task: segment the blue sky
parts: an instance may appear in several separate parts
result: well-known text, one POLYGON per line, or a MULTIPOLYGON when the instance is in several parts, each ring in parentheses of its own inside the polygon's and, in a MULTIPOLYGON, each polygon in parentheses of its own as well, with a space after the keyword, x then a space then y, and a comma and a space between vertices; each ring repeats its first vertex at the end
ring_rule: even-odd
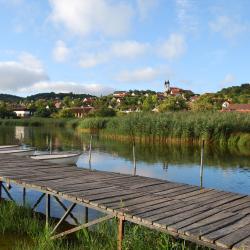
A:
POLYGON ((66 92, 99 94, 106 94, 116 90, 143 89, 151 89, 162 92, 164 81, 169 79, 172 85, 186 89, 190 89, 197 93, 212 92, 228 86, 249 82, 250 28, 250 0, 244 0, 72 0, 0 0, 0 92, 22 95, 28 95, 40 92, 66 92))

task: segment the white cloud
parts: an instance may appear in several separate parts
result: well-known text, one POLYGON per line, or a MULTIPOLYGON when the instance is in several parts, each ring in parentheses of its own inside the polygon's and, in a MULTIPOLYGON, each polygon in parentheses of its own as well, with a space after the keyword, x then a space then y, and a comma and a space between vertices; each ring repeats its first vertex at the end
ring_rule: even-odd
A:
POLYGON ((114 43, 113 44, 111 47, 111 53, 116 56, 120 57, 129 58, 134 58, 141 55, 145 53, 149 45, 148 44, 140 43, 136 41, 126 41, 122 42, 118 42, 114 43))
POLYGON ((53 51, 53 56, 54 60, 58 62, 62 62, 66 61, 70 53, 70 50, 62 40, 58 40, 56 43, 55 47, 53 51))
POLYGON ((67 93, 68 92, 72 92, 78 94, 82 93, 86 93, 94 95, 104 95, 112 93, 114 90, 113 88, 99 84, 93 83, 78 83, 74 82, 56 81, 40 81, 42 82, 37 82, 28 87, 24 87, 19 89, 18 92, 25 94, 32 94, 42 92, 51 92, 53 91, 58 93, 61 92, 67 93))
MULTIPOLYGON (((175 0, 176 4, 177 16, 177 18, 180 24, 183 29, 183 31, 189 31, 194 32, 197 30, 198 26, 197 20, 195 18, 195 7, 190 0, 175 0)), ((194 3, 197 5, 198 3, 199 2, 194 3)))
POLYGON ((164 42, 161 44, 158 51, 159 55, 167 59, 174 59, 179 57, 185 53, 186 49, 186 42, 184 37, 180 34, 171 34, 169 38, 164 42))
POLYGON ((239 21, 227 16, 221 15, 223 16, 219 16, 214 20, 209 23, 209 25, 210 29, 214 32, 220 33, 225 37, 229 39, 232 39, 239 35, 247 30, 247 25, 244 24, 239 21))
POLYGON ((114 42, 107 48, 103 51, 95 53, 90 54, 86 54, 82 56, 79 62, 79 65, 84 68, 89 68, 97 66, 97 65, 105 63, 113 59, 120 58, 129 59, 133 59, 146 53, 147 49, 150 48, 150 45, 145 43, 140 43, 136 41, 130 40, 126 40, 128 41, 122 41, 114 42))
POLYGON ((28 86, 38 81, 47 80, 48 76, 44 70, 41 62, 36 58, 32 55, 27 53, 22 53, 19 57, 19 61, 4 61, 0 62, 0 91, 15 91, 21 87, 26 86, 28 86))
POLYGON ((116 77, 119 82, 126 82, 130 83, 139 82, 150 82, 155 80, 159 78, 164 78, 171 75, 173 73, 166 67, 162 67, 154 68, 150 67, 146 67, 144 68, 136 69, 131 71, 127 70, 120 72, 117 77, 116 77))
POLYGON ((87 54, 83 56, 82 57, 79 62, 79 66, 83 68, 90 68, 95 67, 100 64, 102 64, 108 61, 109 59, 109 54, 103 53, 96 53, 94 54, 87 54))
POLYGON ((224 83, 234 83, 236 80, 235 76, 232 74, 227 74, 224 79, 223 82, 224 83))
POLYGON ((158 5, 159 1, 160 0, 137 0, 137 4, 139 12, 140 18, 143 20, 147 18, 150 12, 153 9, 158 5))
POLYGON ((113 2, 106 0, 49 0, 52 10, 50 17, 56 24, 62 24, 70 31, 75 34, 80 35, 87 35, 91 33, 99 32, 105 35, 112 35, 110 36, 122 35, 128 32, 130 28, 131 22, 133 15, 133 10, 131 6, 124 1, 119 1, 113 2))

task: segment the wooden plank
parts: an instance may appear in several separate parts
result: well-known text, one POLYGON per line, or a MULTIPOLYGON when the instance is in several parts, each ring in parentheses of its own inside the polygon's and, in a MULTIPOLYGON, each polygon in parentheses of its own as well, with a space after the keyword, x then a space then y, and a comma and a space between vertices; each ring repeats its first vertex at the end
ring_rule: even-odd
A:
POLYGON ((250 236, 250 224, 247 225, 223 237, 215 241, 216 245, 221 247, 228 248, 232 248, 232 246, 236 244, 241 241, 242 241, 250 236))
POLYGON ((216 240, 233 232, 249 224, 250 224, 250 215, 244 217, 235 223, 222 228, 209 233, 206 233, 203 237, 202 235, 201 239, 207 242, 214 243, 215 241, 216 240))
POLYGON ((232 249, 235 250, 250 250, 250 237, 247 237, 247 238, 241 241, 234 245, 232 249))
POLYGON ((192 229, 186 231, 185 234, 189 236, 195 237, 199 239, 202 235, 210 233, 225 227, 227 226, 235 223, 242 219, 244 216, 245 215, 235 214, 230 217, 217 221, 212 223, 201 226, 195 227, 192 229))

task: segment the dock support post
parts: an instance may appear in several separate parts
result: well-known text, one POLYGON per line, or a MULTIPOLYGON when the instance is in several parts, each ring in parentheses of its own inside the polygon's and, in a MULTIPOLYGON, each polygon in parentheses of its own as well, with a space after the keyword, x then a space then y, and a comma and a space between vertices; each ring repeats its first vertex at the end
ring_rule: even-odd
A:
POLYGON ((93 138, 92 134, 90 138, 89 152, 89 167, 91 170, 91 165, 92 151, 92 136, 93 138))
POLYGON ((205 141, 203 140, 202 139, 201 153, 201 157, 200 172, 200 187, 202 190, 203 186, 203 169, 204 155, 204 145, 205 141))
POLYGON ((118 243, 117 248, 118 250, 122 250, 122 245, 124 233, 124 224, 125 220, 124 217, 119 217, 118 220, 119 220, 118 224, 119 222, 118 227, 118 243))
POLYGON ((0 181, 0 201, 2 198, 2 181, 0 181))
POLYGON ((136 162, 135 149, 135 140, 133 143, 133 160, 134 172, 133 174, 135 177, 136 173, 136 162))
POLYGON ((50 212, 50 204, 51 206, 50 201, 51 199, 50 194, 46 194, 46 226, 50 225, 49 224, 50 212))
POLYGON ((84 219, 84 223, 87 224, 88 222, 88 213, 89 215, 88 207, 85 207, 85 212, 84 219))
POLYGON ((24 186, 23 191, 23 206, 25 206, 26 202, 26 188, 24 186))

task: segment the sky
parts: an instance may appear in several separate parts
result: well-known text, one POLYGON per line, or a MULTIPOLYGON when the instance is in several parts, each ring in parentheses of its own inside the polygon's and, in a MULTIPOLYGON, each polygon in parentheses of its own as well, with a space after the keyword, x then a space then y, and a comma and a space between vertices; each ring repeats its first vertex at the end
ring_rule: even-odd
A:
POLYGON ((250 0, 245 0, 0 0, 0 93, 6 93, 24 96, 42 92, 62 92, 85 93, 100 95, 109 94, 115 90, 148 89, 159 91, 164 91, 164 81, 169 79, 172 86, 189 89, 196 93, 214 92, 226 87, 243 83, 249 82, 250 30, 250 0))

